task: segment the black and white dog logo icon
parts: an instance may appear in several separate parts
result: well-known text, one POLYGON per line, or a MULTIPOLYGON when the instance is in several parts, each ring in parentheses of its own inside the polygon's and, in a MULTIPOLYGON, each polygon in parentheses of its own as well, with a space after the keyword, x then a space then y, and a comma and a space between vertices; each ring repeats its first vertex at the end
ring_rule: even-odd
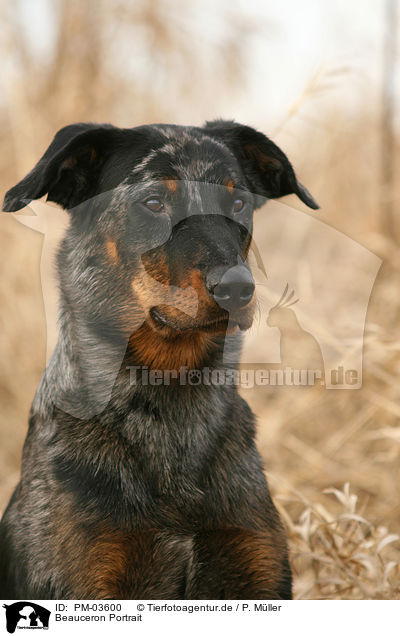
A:
POLYGON ((51 612, 47 609, 37 604, 27 601, 21 601, 9 605, 5 604, 3 606, 6 611, 6 628, 9 633, 14 633, 16 628, 29 629, 48 629, 49 619, 51 612))

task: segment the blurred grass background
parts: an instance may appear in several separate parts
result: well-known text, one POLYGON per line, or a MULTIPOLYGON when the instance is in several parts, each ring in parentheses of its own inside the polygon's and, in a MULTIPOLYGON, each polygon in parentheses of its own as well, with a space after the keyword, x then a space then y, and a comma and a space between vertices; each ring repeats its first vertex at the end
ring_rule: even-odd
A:
MULTIPOLYGON (((301 40, 290 42, 284 11, 274 12, 272 2, 256 3, 251 13, 243 3, 154 0, 79 1, 31 2, 3 0, 0 10, 0 31, 2 96, 0 100, 0 184, 3 193, 32 168, 59 127, 75 121, 95 121, 127 126, 156 122, 199 124, 215 117, 233 118, 262 129, 287 152, 301 178, 322 206, 318 217, 376 253, 384 260, 370 300, 365 337, 363 388, 357 391, 276 390, 273 395, 262 388, 244 392, 259 419, 259 443, 274 496, 289 529, 296 598, 400 598, 400 544, 397 537, 400 513, 399 284, 400 261, 398 221, 399 185, 393 177, 398 169, 399 140, 396 120, 390 127, 390 105, 396 97, 395 54, 391 58, 392 70, 384 98, 382 94, 386 47, 384 2, 355 2, 360 13, 377 12, 381 21, 359 48, 371 75, 354 57, 345 58, 337 33, 328 61, 309 45, 304 60, 296 47, 301 40), (392 178, 385 167, 383 141, 389 139, 392 178), (301 87, 294 98, 282 103, 293 84, 301 87), (268 58, 258 59, 267 41, 268 58), (289 48, 293 64, 283 54, 289 48)), ((0 510, 5 506, 18 478, 22 445, 26 432, 29 406, 45 364, 46 330, 40 275, 42 237, 5 214, 0 217, 1 276, 0 281, 1 324, 0 335, 0 510)), ((328 3, 336 24, 347 24, 356 9, 338 0, 328 3)), ((308 11, 316 11, 315 31, 323 27, 314 2, 307 2, 308 11)), ((294 1, 284 0, 288 14, 296 9, 294 1)), ((304 209, 293 197, 289 205, 304 209)))

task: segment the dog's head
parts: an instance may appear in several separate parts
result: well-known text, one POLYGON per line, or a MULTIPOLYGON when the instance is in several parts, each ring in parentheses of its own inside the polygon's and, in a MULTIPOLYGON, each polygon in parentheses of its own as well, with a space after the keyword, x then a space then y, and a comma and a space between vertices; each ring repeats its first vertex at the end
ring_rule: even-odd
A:
MULTIPOLYGON (((30 173, 7 193, 4 203, 4 211, 14 211, 45 195, 71 212, 71 225, 61 250, 59 273, 69 291, 69 298, 88 318, 93 328, 100 325, 107 331, 123 333, 143 361, 153 365, 168 342, 173 342, 187 352, 181 357, 184 363, 191 352, 206 347, 211 338, 239 328, 246 329, 251 325, 254 311, 254 282, 247 261, 252 235, 254 210, 268 199, 294 193, 313 210, 318 207, 311 195, 299 182, 287 157, 272 141, 252 128, 227 121, 216 121, 206 124, 203 128, 165 125, 143 126, 132 129, 120 129, 109 125, 75 124, 60 130, 43 156, 30 173)), ((163 365, 173 362, 164 356, 163 365)))

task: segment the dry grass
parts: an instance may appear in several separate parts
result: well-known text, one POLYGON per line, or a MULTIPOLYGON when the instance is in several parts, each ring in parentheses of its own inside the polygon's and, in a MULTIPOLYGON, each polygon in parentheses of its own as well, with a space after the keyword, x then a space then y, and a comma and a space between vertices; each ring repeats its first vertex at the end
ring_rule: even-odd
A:
MULTIPOLYGON (((400 260, 396 237, 382 235, 380 207, 384 195, 379 180, 379 113, 375 104, 359 109, 355 116, 332 99, 330 94, 316 89, 315 79, 276 132, 275 140, 287 151, 303 180, 323 207, 318 217, 378 254, 384 261, 370 299, 365 336, 363 387, 357 391, 258 389, 244 392, 259 419, 259 447, 266 464, 270 485, 289 530, 296 598, 400 598, 400 543, 398 539, 400 510, 400 448, 399 329, 400 299, 398 291, 400 260)), ((22 74, 10 83, 7 108, 0 109, 1 133, 0 185, 3 192, 32 165, 57 127, 78 119, 107 120, 124 125, 142 123, 142 119, 179 119, 182 114, 177 103, 168 111, 165 104, 157 107, 154 94, 144 92, 142 85, 113 76, 109 69, 103 69, 92 78, 90 95, 85 90, 95 54, 102 60, 101 48, 108 45, 101 32, 85 31, 86 12, 82 10, 75 21, 71 15, 63 22, 57 59, 37 85, 22 74), (71 43, 68 23, 76 41, 86 37, 87 63, 77 67, 61 40, 71 43), (55 84, 57 64, 63 64, 64 71, 55 84), (140 104, 132 114, 128 109, 129 103, 140 104), (96 46, 89 46, 93 34, 96 46)), ((42 237, 4 215, 0 219, 1 276, 0 281, 1 326, 0 333, 0 510, 4 507, 18 478, 20 457, 30 403, 45 363, 46 338, 40 276, 42 237)), ((141 19, 150 25, 150 35, 165 24, 145 12, 141 19)), ((198 121, 211 117, 205 98, 199 108, 196 97, 198 121)), ((339 275, 333 259, 329 278, 340 285, 339 275)), ((174 40, 166 30, 162 39, 169 47, 174 40)), ((190 106, 182 75, 182 95, 190 106)), ((257 244, 263 246, 262 225, 257 244)), ((287 201, 300 208, 301 204, 293 198, 287 201)), ((271 128, 266 121, 262 127, 266 132, 271 128)), ((399 191, 393 195, 398 208, 399 191)))
POLYGON ((298 519, 292 519, 283 506, 281 513, 287 524, 292 547, 292 561, 295 573, 295 594, 298 599, 400 599, 400 567, 398 550, 400 535, 391 533, 385 525, 375 525, 357 511, 358 496, 351 493, 347 482, 341 490, 334 488, 323 490, 324 495, 332 495, 337 499, 338 507, 326 496, 323 501, 308 502, 297 493, 296 497, 305 507, 298 519))
MULTIPOLYGON (((399 321, 400 307, 398 284, 400 269, 399 250, 394 236, 388 237, 381 232, 379 170, 379 127, 372 112, 361 113, 350 121, 337 109, 329 108, 318 115, 321 126, 297 128, 293 145, 295 166, 303 162, 302 178, 321 204, 320 218, 360 242, 381 257, 383 262, 371 294, 365 328, 363 360, 363 386, 358 390, 327 391, 313 388, 281 389, 263 388, 244 392, 259 417, 259 444, 274 493, 289 530, 297 598, 400 599, 400 542, 398 538, 400 513, 400 388, 398 380, 400 367, 399 321), (305 140, 312 152, 304 155, 305 140)), ((340 289, 339 273, 333 258, 327 283, 340 289)), ((348 308, 337 306, 331 321, 341 320, 348 308)), ((358 291, 358 282, 348 271, 349 290, 358 291)), ((399 193, 393 194, 398 209, 399 193)), ((321 246, 321 265, 325 257, 321 246)), ((287 130, 286 139, 294 138, 287 130)), ((299 121, 291 126, 295 131, 299 121)))

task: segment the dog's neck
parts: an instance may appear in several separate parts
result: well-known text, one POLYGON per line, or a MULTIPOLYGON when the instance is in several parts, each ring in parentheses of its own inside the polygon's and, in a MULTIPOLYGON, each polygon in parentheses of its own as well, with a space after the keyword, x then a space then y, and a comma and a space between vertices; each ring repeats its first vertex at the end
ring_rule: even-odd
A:
MULTIPOLYGON (((223 376, 227 369, 236 368, 240 352, 241 334, 215 338, 206 348, 203 357, 185 359, 185 352, 191 348, 189 341, 181 342, 179 338, 165 343, 165 352, 159 339, 153 338, 153 351, 160 352, 154 363, 142 355, 142 348, 132 347, 132 340, 111 336, 106 330, 94 329, 90 322, 75 315, 64 305, 60 317, 60 336, 51 360, 46 370, 34 404, 35 410, 42 410, 51 403, 64 412, 76 418, 85 420, 99 416, 107 409, 130 411, 135 397, 146 394, 146 399, 162 399, 167 409, 170 400, 173 408, 181 395, 189 404, 197 397, 203 401, 205 395, 211 396, 222 392, 223 376)), ((139 333, 141 343, 145 342, 143 335, 139 333)), ((145 335, 150 340, 151 334, 145 335)))

